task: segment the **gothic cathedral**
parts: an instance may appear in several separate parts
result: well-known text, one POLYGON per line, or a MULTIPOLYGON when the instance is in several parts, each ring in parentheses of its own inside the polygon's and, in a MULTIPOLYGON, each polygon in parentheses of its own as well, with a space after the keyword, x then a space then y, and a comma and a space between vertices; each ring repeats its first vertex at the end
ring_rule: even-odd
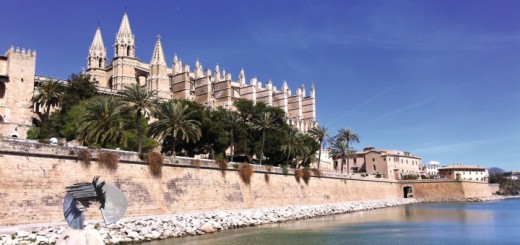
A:
POLYGON ((255 102, 259 101, 271 106, 283 109, 287 116, 288 123, 300 131, 305 132, 316 125, 315 89, 312 84, 308 96, 306 94, 305 86, 299 87, 293 95, 285 81, 279 91, 269 80, 263 87, 261 82, 253 77, 247 85, 244 69, 240 71, 237 80, 233 81, 230 73, 220 70, 217 64, 213 72, 209 69, 204 71, 201 63, 197 60, 192 71, 189 65, 183 65, 181 60, 175 54, 172 66, 168 67, 166 63, 160 36, 157 37, 151 60, 149 64, 140 61, 135 55, 135 39, 130 26, 128 16, 125 12, 115 41, 114 48, 114 57, 111 62, 107 64, 107 52, 104 45, 100 28, 96 30, 92 44, 89 50, 87 72, 91 77, 99 83, 100 92, 109 94, 114 93, 133 83, 137 83, 144 86, 151 90, 156 90, 158 95, 162 99, 183 99, 195 101, 209 108, 222 107, 232 109, 235 100, 241 98, 251 100, 255 102))

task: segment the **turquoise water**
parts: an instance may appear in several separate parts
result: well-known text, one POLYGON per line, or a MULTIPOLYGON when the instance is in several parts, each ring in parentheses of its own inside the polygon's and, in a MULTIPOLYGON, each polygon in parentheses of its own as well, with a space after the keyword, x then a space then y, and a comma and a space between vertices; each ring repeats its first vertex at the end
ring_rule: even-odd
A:
POLYGON ((197 244, 228 245, 251 244, 267 245, 290 244, 415 244, 520 244, 520 199, 508 199, 508 200, 480 203, 450 203, 416 204, 409 205, 305 220, 224 231, 208 235, 177 238, 147 243, 149 245, 171 245, 175 244, 192 245, 197 244))

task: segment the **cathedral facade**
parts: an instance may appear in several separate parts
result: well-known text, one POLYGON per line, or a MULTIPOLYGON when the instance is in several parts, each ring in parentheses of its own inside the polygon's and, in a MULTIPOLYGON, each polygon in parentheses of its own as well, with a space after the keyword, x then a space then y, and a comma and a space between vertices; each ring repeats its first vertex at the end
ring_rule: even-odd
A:
POLYGON ((222 107, 228 109, 233 109, 233 102, 241 98, 250 100, 254 102, 262 102, 268 105, 282 109, 286 114, 288 123, 302 132, 306 132, 316 124, 315 89, 311 84, 308 96, 304 85, 293 93, 285 81, 279 90, 270 80, 264 85, 254 77, 246 84, 246 77, 243 68, 240 72, 237 79, 233 80, 231 74, 220 70, 218 63, 213 70, 208 69, 204 70, 201 63, 197 60, 192 70, 189 65, 183 65, 182 60, 175 55, 171 67, 167 65, 160 37, 157 38, 150 63, 144 63, 135 56, 135 38, 132 32, 127 14, 125 13, 115 40, 114 49, 114 57, 109 64, 107 60, 107 53, 103 40, 100 28, 96 30, 93 41, 88 54, 87 74, 99 83, 100 92, 110 94, 121 90, 125 87, 136 83, 156 91, 160 99, 180 99, 191 100, 210 108, 222 107))

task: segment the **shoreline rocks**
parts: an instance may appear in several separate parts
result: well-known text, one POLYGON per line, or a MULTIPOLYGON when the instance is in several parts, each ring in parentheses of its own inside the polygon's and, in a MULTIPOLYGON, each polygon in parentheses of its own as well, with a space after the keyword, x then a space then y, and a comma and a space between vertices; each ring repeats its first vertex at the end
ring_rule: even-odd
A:
MULTIPOLYGON (((224 230, 273 223, 280 223, 294 220, 307 219, 329 215, 341 214, 422 202, 487 201, 502 198, 479 198, 459 200, 449 199, 440 199, 430 200, 409 198, 411 199, 395 199, 345 202, 328 204, 299 206, 263 208, 221 211, 186 214, 175 214, 166 216, 154 217, 128 218, 107 226, 103 223, 87 223, 85 229, 97 229, 105 244, 115 244, 131 242, 140 242, 192 235, 200 235, 212 233, 224 230)), ((19 231, 14 234, 0 234, 0 245, 23 244, 54 244, 61 234, 67 231, 69 227, 39 227, 29 231, 19 231)))

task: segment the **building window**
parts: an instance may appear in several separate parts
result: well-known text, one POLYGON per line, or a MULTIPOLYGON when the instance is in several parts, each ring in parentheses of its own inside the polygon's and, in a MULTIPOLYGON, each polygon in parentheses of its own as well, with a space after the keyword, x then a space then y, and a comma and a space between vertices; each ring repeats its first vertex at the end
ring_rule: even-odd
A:
POLYGON ((373 162, 375 162, 375 158, 372 158, 373 162))
POLYGON ((376 165, 373 165, 373 171, 376 171, 376 165))

